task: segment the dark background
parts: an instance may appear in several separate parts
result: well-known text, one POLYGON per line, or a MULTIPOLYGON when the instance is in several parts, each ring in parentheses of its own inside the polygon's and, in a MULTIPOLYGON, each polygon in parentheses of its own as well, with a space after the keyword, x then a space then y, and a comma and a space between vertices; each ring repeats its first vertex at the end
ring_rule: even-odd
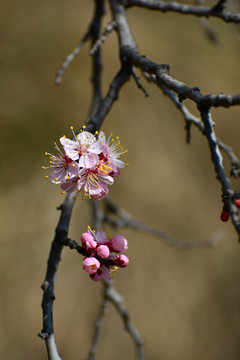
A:
MULTIPOLYGON (((179 250, 165 246, 160 239, 138 232, 120 230, 129 240, 129 268, 116 272, 115 285, 123 296, 132 318, 146 342, 146 359, 185 360, 238 360, 240 355, 240 302, 239 267, 240 245, 230 222, 223 224, 219 219, 221 208, 221 187, 217 181, 210 158, 207 142, 197 129, 192 130, 192 146, 185 143, 184 119, 168 98, 152 85, 144 83, 151 96, 146 99, 132 79, 122 90, 118 101, 106 119, 102 129, 120 136, 122 145, 130 151, 124 158, 131 165, 122 170, 110 192, 113 199, 133 216, 152 226, 164 229, 179 239, 201 243, 220 230, 222 237, 213 249, 179 250)), ((41 165, 48 165, 44 151, 53 152, 55 142, 64 134, 69 137, 71 124, 77 129, 86 121, 91 98, 89 44, 86 45, 67 71, 59 88, 54 86, 54 75, 65 57, 80 40, 92 16, 93 2, 87 1, 3 0, 1 5, 0 40, 1 57, 0 62, 1 92, 0 100, 1 196, 0 216, 2 235, 0 241, 0 359, 47 359, 45 344, 36 336, 42 326, 40 302, 42 295, 40 286, 44 278, 48 253, 59 215, 55 209, 63 199, 59 188, 46 179, 41 165)), ((234 25, 216 19, 210 22, 220 37, 221 45, 215 48, 206 38, 197 20, 191 16, 155 13, 133 8, 129 13, 129 21, 140 52, 159 63, 170 63, 172 76, 190 86, 198 86, 203 93, 239 93, 239 33, 234 25)), ((65 248, 59 270, 55 291, 54 318, 56 338, 61 357, 70 360, 85 359, 89 349, 94 320, 99 310, 101 295, 101 283, 93 283, 82 269, 82 257, 65 248)), ((110 306, 101 334, 97 359, 135 359, 134 347, 114 309, 110 306)), ((213 109, 217 135, 239 154, 239 107, 229 109, 213 109)), ((117 37, 113 32, 104 46, 104 92, 108 89, 109 83, 119 68, 117 37)), ((81 234, 91 222, 89 202, 78 200, 73 214, 69 236, 79 242, 81 234)), ((232 180, 235 190, 240 191, 239 181, 232 180)), ((186 101, 186 105, 197 115, 195 106, 186 101)), ((230 168, 228 159, 223 158, 227 173, 230 168)), ((106 14, 105 26, 110 19, 106 14)))

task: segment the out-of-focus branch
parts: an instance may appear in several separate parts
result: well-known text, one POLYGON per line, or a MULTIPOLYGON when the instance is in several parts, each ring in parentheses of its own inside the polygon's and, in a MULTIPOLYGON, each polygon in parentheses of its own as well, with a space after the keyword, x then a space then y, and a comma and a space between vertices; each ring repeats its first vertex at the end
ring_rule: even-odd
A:
POLYGON ((126 227, 135 230, 142 231, 149 234, 160 238, 162 242, 169 246, 181 249, 204 248, 209 247, 213 247, 222 235, 220 234, 215 234, 209 239, 201 242, 187 241, 183 241, 175 238, 163 230, 154 228, 147 225, 138 220, 132 218, 132 216, 124 210, 116 205, 109 196, 104 199, 105 206, 104 217, 103 221, 111 226, 115 228, 126 227))
POLYGON ((163 230, 154 228, 145 224, 140 221, 133 218, 130 214, 120 207, 116 205, 108 195, 103 201, 104 205, 102 210, 99 203, 94 200, 91 200, 92 206, 93 207, 94 223, 95 229, 99 229, 104 223, 114 228, 128 228, 134 230, 142 231, 151 235, 158 237, 164 243, 169 246, 181 249, 204 248, 209 247, 213 247, 222 235, 219 233, 214 235, 209 239, 201 242, 187 241, 183 241, 175 238, 163 230))
POLYGON ((104 281, 105 288, 104 290, 104 294, 106 299, 112 302, 123 321, 126 330, 129 334, 134 342, 136 347, 137 356, 137 360, 143 360, 145 359, 144 352, 144 342, 131 320, 129 314, 121 296, 117 291, 111 282, 104 281))
POLYGON ((95 358, 97 350, 97 346, 98 346, 101 329, 101 328, 104 318, 106 315, 108 309, 109 301, 106 297, 105 295, 105 291, 104 290, 102 302, 100 310, 99 315, 98 315, 94 325, 94 334, 92 340, 91 347, 88 356, 88 360, 95 360, 95 358))
POLYGON ((194 15, 200 17, 204 16, 208 18, 213 17, 221 19, 226 22, 240 23, 240 14, 232 13, 226 10, 225 9, 225 1, 220 0, 215 6, 211 7, 207 7, 203 6, 182 4, 174 1, 167 2, 159 0, 124 0, 123 2, 126 8, 130 8, 131 7, 136 6, 144 8, 151 10, 157 10, 163 12, 174 12, 185 15, 194 15))
POLYGON ((62 81, 62 78, 65 72, 71 63, 77 55, 78 55, 84 44, 89 38, 90 34, 90 33, 89 29, 84 35, 78 44, 68 56, 67 55, 63 63, 59 69, 56 73, 55 85, 60 85, 62 81))
POLYGON ((102 34, 101 35, 97 40, 92 47, 91 51, 90 49, 90 54, 93 55, 97 49, 101 46, 101 44, 105 42, 110 33, 112 32, 116 25, 114 21, 111 21, 106 27, 102 34))
POLYGON ((100 333, 102 324, 105 316, 107 312, 108 306, 110 302, 114 305, 119 315, 122 319, 126 330, 129 334, 135 344, 137 357, 136 355, 137 360, 145 360, 144 349, 144 342, 131 320, 129 314, 125 305, 124 304, 122 296, 119 294, 113 284, 113 281, 107 281, 103 280, 102 282, 104 287, 103 292, 103 297, 101 306, 99 314, 96 319, 94 329, 94 333, 91 346, 88 357, 88 360, 95 360, 100 333))
MULTIPOLYGON (((220 45, 220 41, 218 35, 211 27, 207 18, 201 17, 197 20, 199 20, 199 24, 200 24, 204 33, 213 45, 217 46, 220 45)), ((195 4, 198 5, 204 5, 204 0, 195 0, 195 4)))
POLYGON ((65 59, 65 60, 56 74, 55 84, 60 85, 62 81, 62 78, 65 72, 71 63, 74 59, 79 53, 84 44, 87 40, 92 39, 94 44, 97 40, 99 35, 99 31, 101 19, 104 13, 104 0, 95 0, 95 10, 92 21, 91 22, 89 28, 85 34, 83 36, 79 43, 74 49, 65 59))

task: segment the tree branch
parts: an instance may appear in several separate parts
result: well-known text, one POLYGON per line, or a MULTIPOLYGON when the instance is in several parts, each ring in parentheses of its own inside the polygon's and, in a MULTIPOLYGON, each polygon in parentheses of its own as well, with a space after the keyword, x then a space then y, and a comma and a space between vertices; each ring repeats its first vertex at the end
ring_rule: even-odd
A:
MULTIPOLYGON (((183 103, 179 101, 178 97, 171 91, 168 89, 163 85, 159 83, 157 83, 156 78, 154 75, 150 75, 146 73, 144 73, 145 78, 149 81, 154 83, 162 90, 165 95, 169 97, 181 112, 184 117, 186 121, 186 129, 189 133, 189 125, 192 124, 195 126, 203 133, 204 129, 204 125, 201 120, 201 119, 195 116, 191 113, 189 111, 183 103)), ((233 167, 231 171, 231 174, 236 177, 238 177, 238 171, 240 168, 240 161, 237 156, 233 152, 231 147, 230 147, 217 137, 217 143, 220 149, 222 149, 226 154, 229 158, 233 167)), ((187 143, 191 143, 189 138, 191 136, 187 132, 187 143)))
POLYGON ((202 6, 181 4, 177 2, 173 1, 166 2, 159 0, 124 0, 124 4, 127 9, 131 7, 136 6, 151 10, 157 10, 163 12, 173 12, 185 15, 192 15, 200 17, 203 16, 208 18, 213 17, 221 19, 226 22, 236 23, 240 23, 240 14, 232 13, 224 9, 223 2, 221 1, 212 7, 208 7, 202 6))
POLYGON ((124 227, 134 230, 142 231, 151 235, 158 237, 164 243, 169 246, 181 249, 204 248, 209 247, 213 247, 220 238, 222 234, 218 233, 214 234, 210 239, 200 242, 188 241, 183 241, 175 238, 163 230, 154 228, 147 225, 138 220, 134 219, 131 215, 121 208, 116 205, 109 197, 104 198, 105 208, 104 217, 103 222, 106 223, 115 228, 119 228, 124 227), (111 216, 112 213, 115 216, 111 216))
POLYGON ((204 124, 204 134, 207 138, 209 145, 211 154, 212 162, 214 163, 215 171, 217 175, 217 178, 220 182, 222 186, 224 196, 225 194, 227 198, 227 202, 232 220, 232 222, 236 230, 239 235, 239 242, 240 240, 240 219, 238 215, 238 210, 234 200, 236 196, 235 192, 231 188, 228 178, 225 174, 223 165, 222 158, 217 141, 213 128, 213 122, 211 118, 210 108, 200 108, 201 116, 202 120, 204 124))
POLYGON ((131 320, 122 298, 115 288, 113 286, 111 282, 104 281, 105 287, 105 298, 110 301, 111 301, 114 306, 121 317, 124 323, 126 331, 128 332, 135 344, 136 349, 137 357, 138 360, 145 360, 143 344, 144 345, 143 339, 140 336, 137 330, 131 320))
POLYGON ((74 204, 73 194, 68 194, 65 199, 64 203, 60 206, 61 214, 57 227, 55 231, 55 236, 51 246, 51 248, 48 260, 47 270, 44 282, 42 285, 43 295, 42 303, 43 319, 43 328, 39 336, 44 339, 46 344, 48 355, 49 360, 57 360, 61 359, 58 353, 57 348, 54 337, 53 318, 52 314, 53 312, 53 302, 55 299, 54 290, 54 286, 59 263, 61 258, 61 254, 63 247, 64 240, 67 236, 72 211, 74 204))
POLYGON ((118 95, 123 85, 129 80, 130 76, 130 74, 128 68, 124 67, 117 74, 113 80, 111 84, 108 92, 106 96, 102 100, 96 110, 95 115, 89 118, 88 123, 87 121, 89 131, 93 133, 99 130, 106 116, 110 110, 114 102, 118 99, 118 95))

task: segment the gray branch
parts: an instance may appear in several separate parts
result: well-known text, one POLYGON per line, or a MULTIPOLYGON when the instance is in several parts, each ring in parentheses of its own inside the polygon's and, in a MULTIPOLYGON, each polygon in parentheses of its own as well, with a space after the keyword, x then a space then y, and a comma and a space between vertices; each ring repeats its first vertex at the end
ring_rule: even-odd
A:
MULTIPOLYGON (((240 219, 238 215, 238 211, 237 207, 234 202, 236 194, 231 187, 228 179, 224 171, 223 163, 222 162, 222 158, 217 141, 213 127, 213 122, 211 118, 210 108, 201 108, 201 114, 202 120, 204 124, 204 134, 207 138, 209 145, 211 154, 212 162, 214 163, 215 171, 217 175, 217 179, 219 180, 222 185, 223 195, 227 195, 227 202, 232 220, 232 222, 238 234, 240 235, 240 219)), ((240 236, 239 239, 240 242, 240 236)))
POLYGON ((226 10, 225 9, 225 1, 220 0, 215 6, 211 7, 193 5, 189 5, 183 4, 173 1, 166 2, 159 0, 125 0, 124 3, 125 7, 129 8, 135 6, 142 7, 151 10, 157 10, 163 12, 174 12, 185 15, 192 15, 200 17, 204 16, 204 17, 208 18, 213 17, 221 19, 226 22, 236 23, 240 23, 240 14, 232 13, 226 10))
POLYGON ((164 243, 169 246, 181 249, 204 248, 209 247, 213 247, 220 238, 222 234, 218 233, 214 234, 210 239, 200 242, 188 241, 183 241, 175 238, 166 232, 166 231, 149 226, 136 219, 132 218, 132 216, 124 210, 116 205, 109 196, 104 199, 105 206, 105 210, 103 216, 103 222, 106 223, 115 228, 119 228, 124 227, 144 232, 157 237, 164 243))
MULTIPOLYGON (((144 73, 145 78, 149 81, 154 83, 162 90, 164 94, 170 98, 171 100, 181 112, 186 121, 186 127, 187 133, 190 129, 189 125, 192 124, 196 127, 203 133, 204 127, 204 125, 200 118, 197 117, 190 113, 186 106, 181 102, 179 100, 177 96, 171 91, 161 84, 156 82, 156 78, 154 75, 150 75, 146 73, 144 73)), ((231 171, 232 175, 240 169, 240 161, 236 155, 234 153, 231 147, 224 143, 221 139, 217 138, 217 143, 220 149, 224 151, 229 158, 233 167, 231 171)), ((187 142, 190 143, 190 134, 187 134, 187 142)))
POLYGON ((88 360, 95 360, 96 355, 97 351, 97 347, 99 342, 99 338, 101 330, 101 328, 104 318, 106 315, 108 309, 109 301, 106 297, 104 292, 101 306, 100 310, 99 315, 98 315, 94 325, 94 333, 90 349, 88 356, 88 360))
POLYGON ((125 326, 126 331, 128 332, 135 344, 136 348, 136 359, 139 360, 143 360, 145 359, 144 352, 144 342, 131 320, 129 314, 121 296, 113 286, 114 285, 110 282, 105 281, 105 298, 110 301, 111 301, 114 306, 121 317, 125 326))
POLYGON ((64 203, 60 206, 61 214, 57 227, 55 231, 55 236, 51 246, 51 248, 48 260, 47 270, 44 282, 42 285, 43 295, 42 303, 43 319, 43 328, 39 336, 44 339, 46 344, 48 355, 49 360, 60 360, 61 358, 58 354, 57 347, 55 341, 53 323, 53 302, 55 298, 54 291, 54 287, 56 279, 56 276, 60 260, 63 247, 63 243, 67 235, 72 211, 74 204, 73 194, 68 194, 65 199, 64 203))

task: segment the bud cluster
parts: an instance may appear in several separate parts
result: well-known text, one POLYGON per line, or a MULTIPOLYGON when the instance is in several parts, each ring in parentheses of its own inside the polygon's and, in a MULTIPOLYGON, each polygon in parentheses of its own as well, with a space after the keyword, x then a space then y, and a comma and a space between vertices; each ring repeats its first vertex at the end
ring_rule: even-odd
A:
POLYGON ((42 168, 53 168, 50 177, 52 182, 56 184, 60 184, 63 193, 71 193, 73 192, 80 193, 94 199, 103 199, 109 191, 108 186, 113 184, 114 178, 120 174, 119 169, 127 165, 118 158, 128 150, 124 151, 120 143, 119 137, 113 139, 111 135, 107 140, 103 131, 97 132, 94 135, 86 131, 82 131, 76 135, 71 126, 73 134, 73 140, 69 139, 64 136, 59 139, 63 147, 63 151, 61 151, 55 142, 55 147, 59 153, 59 157, 48 153, 44 153, 50 156, 50 166, 42 168))
POLYGON ((128 246, 127 239, 122 235, 118 235, 111 238, 110 235, 103 231, 99 231, 95 234, 96 233, 89 228, 88 231, 83 233, 81 237, 82 246, 89 255, 83 259, 83 269, 87 271, 91 279, 95 281, 99 281, 102 278, 108 281, 112 279, 112 274, 120 267, 125 267, 128 265, 129 261, 128 257, 121 253, 127 250, 128 246))
MULTIPOLYGON (((229 220, 230 214, 229 209, 227 205, 227 204, 224 203, 220 217, 220 218, 223 222, 227 222, 229 220)), ((235 202, 235 204, 239 210, 240 208, 240 199, 236 199, 235 202)))

